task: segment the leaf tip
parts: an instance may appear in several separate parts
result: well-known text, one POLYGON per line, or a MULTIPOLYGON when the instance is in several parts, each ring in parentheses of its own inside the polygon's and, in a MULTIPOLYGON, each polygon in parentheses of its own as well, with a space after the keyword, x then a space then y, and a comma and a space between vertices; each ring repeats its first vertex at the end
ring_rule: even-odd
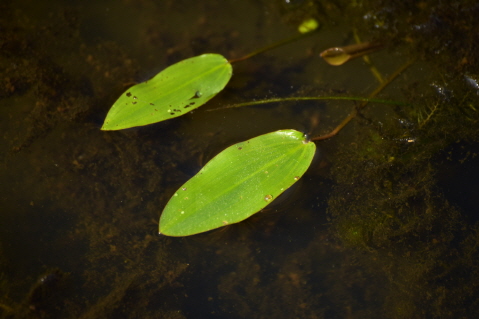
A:
POLYGON ((100 129, 100 130, 104 131, 108 131, 113 130, 113 129, 109 127, 107 123, 106 123, 105 124, 104 123, 100 129))

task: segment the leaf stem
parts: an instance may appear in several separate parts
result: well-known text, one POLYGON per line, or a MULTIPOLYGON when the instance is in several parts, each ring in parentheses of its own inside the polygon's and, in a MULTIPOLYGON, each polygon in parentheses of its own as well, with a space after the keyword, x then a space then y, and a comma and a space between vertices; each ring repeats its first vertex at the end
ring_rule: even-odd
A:
POLYGON ((319 28, 318 29, 302 34, 296 35, 287 39, 281 41, 267 46, 252 52, 242 57, 236 59, 232 59, 227 62, 232 63, 234 63, 245 60, 262 53, 273 49, 280 46, 299 40, 316 32, 319 28))

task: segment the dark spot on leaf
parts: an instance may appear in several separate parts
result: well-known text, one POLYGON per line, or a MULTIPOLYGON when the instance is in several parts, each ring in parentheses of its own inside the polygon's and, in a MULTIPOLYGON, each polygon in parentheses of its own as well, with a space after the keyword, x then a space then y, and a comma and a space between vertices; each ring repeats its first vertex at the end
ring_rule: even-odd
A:
POLYGON ((153 106, 154 104, 155 103, 151 103, 149 104, 153 106))
POLYGON ((196 102, 193 102, 189 103, 189 105, 194 105, 195 103, 196 102))
POLYGON ((175 113, 170 113, 170 115, 175 115, 175 113))
POLYGON ((242 150, 242 147, 238 147, 238 150, 242 150))
POLYGON ((132 94, 129 92, 127 92, 126 95, 127 97, 131 97, 132 94))
POLYGON ((132 103, 132 104, 136 104, 138 102, 135 101, 133 102, 132 103))
POLYGON ((137 99, 137 97, 135 96, 133 96, 133 99, 137 99))

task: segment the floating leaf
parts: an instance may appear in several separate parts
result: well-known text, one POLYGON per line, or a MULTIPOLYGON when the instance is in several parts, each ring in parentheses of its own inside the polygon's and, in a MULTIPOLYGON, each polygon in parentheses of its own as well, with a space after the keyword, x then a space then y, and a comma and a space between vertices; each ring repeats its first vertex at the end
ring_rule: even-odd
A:
POLYGON ((123 94, 118 99, 109 111, 101 130, 117 130, 154 123, 180 116, 202 105, 212 98, 225 87, 232 75, 232 68, 230 63, 222 56, 218 54, 205 54, 184 60, 168 67, 149 80, 131 87, 123 94))
POLYGON ((335 47, 327 49, 320 53, 320 55, 325 61, 331 65, 336 66, 342 65, 352 59, 372 53, 384 47, 384 45, 378 42, 366 42, 364 43, 358 43, 346 46, 340 47, 335 47))
POLYGON ((211 160, 192 178, 177 190, 166 206, 160 218, 159 229, 160 233, 171 236, 186 236, 199 233, 244 220, 269 204, 299 179, 310 165, 316 149, 315 144, 307 140, 303 133, 293 130, 281 130, 256 137, 252 139, 230 146, 211 160))

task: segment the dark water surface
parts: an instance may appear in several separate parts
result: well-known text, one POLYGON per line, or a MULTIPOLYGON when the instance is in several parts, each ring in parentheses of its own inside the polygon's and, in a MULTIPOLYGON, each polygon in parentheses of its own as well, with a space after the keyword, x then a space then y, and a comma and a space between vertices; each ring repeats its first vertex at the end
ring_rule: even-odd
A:
POLYGON ((479 71, 477 58, 479 6, 472 1, 443 3, 439 1, 405 1, 394 5, 376 1, 247 1, 128 0, 122 1, 5 1, 0 4, 0 131, 0 318, 474 318, 477 314, 479 296, 478 169, 479 71), (339 135, 318 144, 318 154, 303 179, 274 204, 244 222, 221 229, 184 238, 158 236, 158 219, 171 194, 216 154, 231 144, 280 129, 295 129, 315 135, 328 133, 359 104, 346 101, 288 102, 210 112, 205 110, 256 99, 297 96, 369 96, 380 84, 372 69, 376 69, 385 79, 410 60, 414 63, 378 94, 378 98, 406 102, 404 106, 369 104, 339 135), (100 130, 105 115, 118 96, 132 83, 144 81, 175 62, 204 53, 220 53, 231 60, 296 34, 297 24, 312 16, 322 24, 319 33, 233 65, 233 77, 226 89, 204 106, 182 117, 145 127, 105 132, 100 130), (353 44, 356 38, 384 43, 387 48, 370 56, 371 65, 359 58, 336 68, 327 64, 318 55, 329 47, 353 44))

